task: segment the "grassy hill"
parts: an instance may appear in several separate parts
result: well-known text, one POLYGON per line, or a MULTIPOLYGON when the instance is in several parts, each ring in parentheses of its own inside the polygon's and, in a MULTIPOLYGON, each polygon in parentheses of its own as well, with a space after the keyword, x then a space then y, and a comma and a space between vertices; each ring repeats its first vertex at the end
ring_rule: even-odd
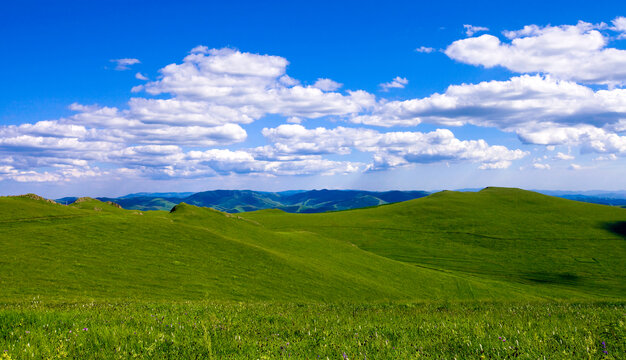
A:
POLYGON ((273 209, 235 215, 184 203, 177 204, 171 212, 128 210, 86 197, 67 207, 33 195, 0 198, 0 355, 7 360, 48 358, 231 359, 404 359, 415 358, 478 359, 545 358, 558 359, 587 358, 619 359, 626 350, 625 303, 626 209, 575 202, 515 189, 489 188, 476 193, 441 192, 421 199, 364 209, 316 214, 292 214, 273 209))
POLYGON ((35 297, 75 300, 97 299, 339 301, 439 300, 556 299, 591 299, 624 298, 626 294, 626 245, 624 231, 626 209, 581 203, 515 189, 489 188, 477 193, 440 192, 421 199, 364 209, 317 214, 291 214, 278 210, 267 210, 235 215, 181 203, 170 212, 126 210, 92 199, 65 206, 30 197, 0 197, 0 288, 0 300, 9 301, 35 297))

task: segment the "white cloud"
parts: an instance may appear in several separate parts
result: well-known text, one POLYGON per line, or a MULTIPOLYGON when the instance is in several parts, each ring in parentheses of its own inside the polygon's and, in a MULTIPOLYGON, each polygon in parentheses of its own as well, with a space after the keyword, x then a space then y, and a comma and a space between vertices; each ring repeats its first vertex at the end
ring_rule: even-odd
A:
POLYGON ((190 50, 190 54, 197 53, 205 54, 209 53, 210 49, 206 46, 202 45, 199 45, 190 50))
POLYGON ((474 34, 479 32, 488 31, 489 29, 490 28, 479 26, 475 26, 467 24, 464 24, 463 26, 465 30, 466 35, 469 37, 473 36, 474 34))
POLYGON ((544 123, 579 124, 592 124, 600 126, 617 123, 626 116, 626 89, 601 90, 595 91, 587 87, 568 81, 561 81, 548 77, 524 75, 505 81, 490 81, 473 84, 452 85, 442 94, 436 93, 426 98, 397 101, 379 102, 371 113, 353 116, 353 122, 382 126, 414 126, 422 122, 427 122, 455 126, 466 124, 494 127, 507 130, 516 128, 520 124, 544 123))
POLYGON ((431 47, 421 46, 420 47, 415 49, 416 52, 423 53, 431 53, 437 50, 431 47))
MULTIPOLYGON (((496 36, 487 35, 455 41, 445 49, 446 55, 455 60, 474 65, 481 65, 487 67, 501 66, 518 73, 545 73, 561 79, 593 84, 621 85, 626 84, 626 51, 607 47, 608 39, 598 30, 599 26, 579 21, 578 25, 548 26, 542 27, 534 25, 527 26, 520 30, 505 32, 505 36, 511 39, 510 43, 501 42, 496 36)), ((621 26, 621 19, 616 22, 621 26)))
POLYGON ((149 78, 142 74, 143 73, 137 72, 135 75, 135 77, 136 79, 145 81, 149 80, 149 78))
POLYGON ((342 84, 334 81, 330 79, 324 78, 320 78, 314 83, 313 87, 317 88, 324 91, 334 91, 342 87, 344 85, 342 84))
POLYGON ((6 137, 0 138, 0 149, 11 149, 22 152, 31 151, 36 151, 41 153, 48 152, 71 151, 110 151, 115 145, 108 142, 96 141, 83 142, 75 138, 65 138, 49 137, 25 135, 20 135, 13 137, 6 137))
POLYGON ((253 122, 260 114, 253 112, 239 109, 201 101, 170 99, 156 99, 132 98, 129 102, 129 110, 123 116, 140 121, 145 124, 165 124, 175 126, 195 125, 210 126, 217 126, 232 123, 245 124, 253 122))
POLYGON ((121 71, 130 69, 130 66, 140 63, 141 62, 137 59, 133 58, 123 58, 119 59, 112 59, 109 61, 116 63, 115 71, 116 70, 121 71))
POLYGON ((626 17, 620 16, 621 17, 616 17, 613 21, 612 19, 613 26, 611 29, 615 31, 622 33, 618 35, 618 38, 622 39, 626 38, 626 17))
POLYGON ((185 57, 182 64, 172 64, 161 69, 162 79, 148 83, 144 87, 147 92, 154 95, 170 93, 179 101, 201 101, 208 105, 213 105, 227 107, 256 120, 267 114, 277 114, 289 117, 314 118, 331 115, 341 116, 359 112, 374 105, 376 97, 364 91, 348 91, 347 96, 330 90, 338 84, 327 79, 320 79, 318 85, 323 86, 327 91, 311 86, 303 87, 295 80, 285 76, 287 60, 281 57, 275 56, 244 53, 230 49, 211 49, 201 53, 193 53, 185 57))
POLYGON ((533 167, 534 169, 545 170, 550 170, 551 168, 552 167, 548 164, 538 163, 533 163, 533 167))
MULTIPOLYGON (((304 156, 276 159, 254 158, 261 155, 257 150, 239 150, 234 152, 227 149, 185 150, 181 147, 202 148, 227 145, 244 141, 248 134, 239 124, 248 124, 268 114, 280 114, 293 122, 330 115, 345 116, 372 107, 376 100, 374 96, 364 91, 349 91, 345 94, 335 92, 341 85, 329 79, 318 79, 315 86, 303 86, 285 73, 288 62, 283 57, 245 53, 230 49, 212 49, 200 46, 193 49, 181 64, 171 64, 162 69, 160 78, 135 89, 155 95, 169 94, 170 98, 131 98, 126 109, 93 105, 71 104, 70 109, 78 113, 67 118, 21 125, 0 127, 0 164, 16 170, 3 174, 2 178, 21 179, 25 181, 56 181, 89 173, 86 169, 92 162, 114 167, 113 174, 159 178, 211 176, 230 173, 278 175, 285 174, 328 174, 352 172, 364 168, 363 164, 346 161, 332 161, 316 156, 304 156), (202 159, 195 156, 198 152, 205 154, 202 159)), ((118 70, 124 70, 140 61, 136 59, 114 59, 118 70)), ((137 79, 146 79, 142 73, 136 73, 137 79)))
POLYGON ((230 174, 234 173, 245 174, 260 174, 277 176, 284 175, 305 175, 316 174, 329 175, 355 172, 363 169, 363 164, 344 161, 334 161, 318 158, 290 159, 285 161, 257 160, 250 152, 212 149, 205 152, 193 151, 188 154, 189 159, 196 162, 200 165, 206 165, 219 174, 230 174))
POLYGON ((611 161, 616 160, 619 158, 614 154, 608 154, 610 155, 603 156, 599 156, 595 158, 594 159, 594 160, 599 161, 611 161))
POLYGON ((278 79, 279 83, 288 87, 289 87, 301 84, 299 83, 301 82, 296 79, 292 78, 291 77, 287 75, 283 75, 278 79))
POLYGON ((142 144, 174 144, 192 146, 220 146, 227 145, 244 141, 247 137, 246 131, 238 125, 234 124, 226 124, 219 126, 212 127, 190 126, 181 127, 165 126, 150 128, 131 129, 127 133, 127 141, 142 144))
MULTIPOLYGON (((465 162, 476 163, 479 169, 503 169, 527 155, 525 151, 489 144, 483 140, 460 140, 448 129, 426 132, 408 131, 382 132, 364 127, 306 128, 297 124, 317 118, 330 116, 331 120, 381 126, 414 126, 423 122, 444 126, 474 125, 515 132, 523 142, 553 147, 557 145, 577 146, 581 151, 599 153, 608 159, 626 154, 626 89, 597 90, 552 76, 518 76, 508 80, 450 86, 444 93, 402 101, 377 100, 375 96, 363 90, 336 92, 341 84, 321 77, 313 86, 304 86, 286 73, 288 62, 283 57, 247 53, 229 49, 211 49, 201 46, 193 49, 181 63, 168 65, 161 70, 158 79, 141 86, 148 96, 130 98, 126 108, 73 104, 69 108, 77 113, 62 119, 0 127, 0 178, 18 181, 58 181, 96 175, 149 177, 155 179, 192 178, 234 174, 277 176, 285 175, 336 174, 401 167, 417 163, 444 163, 465 162), (238 150, 222 148, 246 140, 249 133, 242 127, 271 114, 282 116, 289 124, 262 130, 269 144, 249 149, 238 146, 238 150), (355 152, 370 154, 370 164, 335 159, 355 152)), ((531 28, 509 35, 514 38, 538 36, 545 28, 531 28)), ((398 77, 380 87, 384 90, 404 87, 409 81, 405 78, 398 77)), ((574 156, 558 153, 554 159, 572 160, 574 156)), ((547 166, 545 157, 537 166, 547 166)))
POLYGON ((575 157, 571 155, 562 153, 563 152, 558 152, 555 156, 554 158, 558 160, 571 160, 575 159, 575 157))
POLYGON ((5 180, 12 180, 18 182, 56 182, 67 181, 73 179, 88 177, 99 177, 107 175, 107 173, 97 168, 91 168, 87 166, 64 166, 58 167, 59 169, 52 171, 44 171, 40 172, 29 170, 18 169, 11 166, 4 166, 0 165, 0 181, 5 180))
POLYGON ((492 81, 475 84, 466 84, 450 86, 443 94, 434 94, 426 98, 401 101, 380 102, 370 113, 357 115, 351 118, 352 122, 381 126, 414 126, 423 122, 449 126, 458 126, 469 124, 486 127, 494 127, 506 131, 516 132, 525 143, 548 145, 582 145, 584 151, 624 153, 625 137, 617 134, 626 118, 626 89, 601 90, 595 91, 585 86, 568 81, 556 80, 549 77, 523 75, 506 81, 492 81))
POLYGON ((603 129, 588 125, 581 125, 577 126, 549 126, 539 129, 520 130, 518 133, 521 139, 530 143, 547 145, 548 144, 563 144, 580 146, 583 152, 606 153, 612 153, 622 156, 626 156, 626 136, 621 136, 617 134, 609 132, 603 129))
POLYGON ((63 124, 56 121, 40 121, 33 124, 26 123, 18 126, 14 125, 4 126, 6 127, 0 127, 0 138, 14 137, 22 135, 43 136, 59 138, 64 137, 84 138, 89 135, 90 131, 84 126, 72 124, 63 124))
POLYGON ((364 152, 372 153, 374 161, 368 168, 373 169, 380 169, 407 165, 411 163, 427 163, 449 161, 459 161, 482 162, 484 167, 509 167, 511 160, 516 160, 528 155, 522 150, 510 150, 502 146, 490 146, 483 140, 462 141, 454 137, 451 131, 442 128, 429 133, 413 132, 398 132, 380 133, 371 129, 338 127, 334 129, 328 129, 320 127, 313 129, 307 129, 300 125, 282 125, 272 129, 263 129, 263 134, 272 143, 271 147, 256 149, 267 157, 280 158, 280 156, 306 156, 330 154, 349 154, 354 149, 364 152))
POLYGON ((381 87, 382 91, 386 92, 390 90, 388 89, 395 88, 403 88, 407 85, 409 81, 405 78, 400 78, 402 77, 396 76, 391 82, 383 83, 379 85, 381 87))
POLYGON ((484 170, 489 170, 506 169, 511 166, 511 161, 510 161, 502 160, 504 161, 500 161, 489 163, 484 163, 480 165, 479 169, 484 170))
POLYGON ((582 170, 583 168, 582 166, 574 163, 572 163, 568 168, 568 169, 573 170, 582 170))

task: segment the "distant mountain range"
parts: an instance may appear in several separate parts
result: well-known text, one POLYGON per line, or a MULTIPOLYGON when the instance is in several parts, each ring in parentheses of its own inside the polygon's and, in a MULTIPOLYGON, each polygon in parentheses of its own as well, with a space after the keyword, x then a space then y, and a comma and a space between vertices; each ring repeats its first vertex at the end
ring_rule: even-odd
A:
MULTIPOLYGON (((378 192, 354 190, 322 190, 294 190, 279 192, 266 192, 246 190, 218 190, 193 193, 194 192, 135 193, 115 198, 101 197, 97 200, 114 202, 126 209, 141 210, 169 210, 176 205, 182 202, 203 207, 210 207, 224 212, 235 213, 267 209, 278 209, 292 213, 314 213, 352 209, 405 201, 427 196, 431 192, 421 191, 394 191, 378 192)), ((538 190, 537 192, 548 195, 584 202, 615 206, 626 207, 626 191, 605 192, 599 191, 544 191, 538 190)), ((71 204, 78 198, 66 197, 55 201, 64 204, 71 204)), ((477 191, 480 189, 463 189, 459 191, 477 191)))
MULTIPOLYGON (((131 194, 116 198, 100 197, 96 199, 103 201, 112 201, 126 209, 143 210, 169 210, 176 205, 182 202, 196 206, 209 207, 225 212, 234 213, 245 212, 266 209, 278 209, 292 213, 313 213, 353 209, 405 201, 428 196, 430 192, 420 191, 395 191, 377 192, 353 190, 324 190, 305 191, 296 190, 280 192, 265 192, 246 190, 218 190, 194 193, 141 193, 131 194)), ((63 204, 69 204, 75 201, 77 197, 67 197, 55 200, 63 204)))

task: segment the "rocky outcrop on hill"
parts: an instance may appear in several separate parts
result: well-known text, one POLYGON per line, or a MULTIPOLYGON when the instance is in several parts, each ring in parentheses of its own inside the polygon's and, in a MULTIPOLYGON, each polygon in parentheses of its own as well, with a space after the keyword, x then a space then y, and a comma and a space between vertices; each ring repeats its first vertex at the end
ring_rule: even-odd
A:
POLYGON ((37 195, 33 193, 27 193, 29 194, 20 195, 16 197, 26 198, 43 201, 50 203, 57 204, 55 201, 48 199, 45 198, 41 196, 37 195))
POLYGON ((122 206, 114 202, 110 201, 106 201, 105 203, 113 206, 117 208, 122 209, 122 206))

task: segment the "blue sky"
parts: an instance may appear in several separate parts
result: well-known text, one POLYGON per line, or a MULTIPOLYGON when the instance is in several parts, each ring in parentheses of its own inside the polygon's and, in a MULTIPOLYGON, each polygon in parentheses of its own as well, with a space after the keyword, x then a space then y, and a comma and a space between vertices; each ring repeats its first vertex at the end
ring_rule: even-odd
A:
POLYGON ((327 188, 392 189, 436 189, 510 185, 530 189, 624 189, 626 174, 626 93, 626 5, 622 2, 419 2, 228 2, 107 1, 103 2, 25 1, 4 4, 0 16, 0 77, 0 194, 35 192, 52 197, 68 195, 120 195, 136 191, 196 191, 220 188, 270 190, 327 188))

